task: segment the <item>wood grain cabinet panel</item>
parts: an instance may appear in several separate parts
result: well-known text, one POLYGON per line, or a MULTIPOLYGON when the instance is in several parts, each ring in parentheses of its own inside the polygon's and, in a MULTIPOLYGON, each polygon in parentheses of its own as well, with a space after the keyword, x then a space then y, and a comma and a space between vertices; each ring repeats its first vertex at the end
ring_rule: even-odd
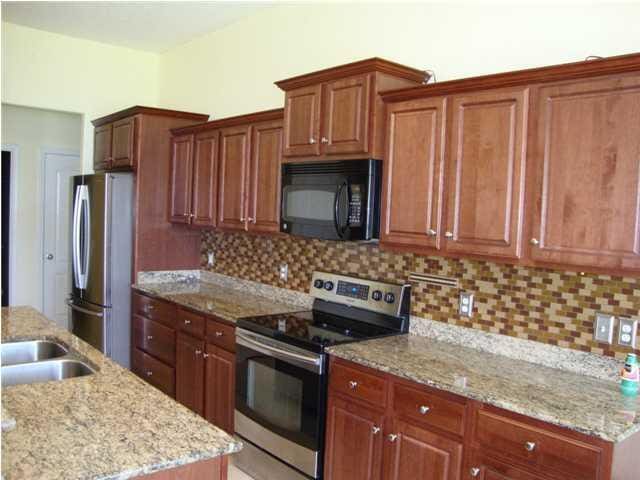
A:
POLYGON ((640 265, 640 73, 591 80, 567 82, 542 86, 537 93, 534 144, 535 178, 531 257, 536 261, 575 266, 586 266, 639 271, 640 265))
POLYGON ((129 117, 113 123, 112 144, 112 161, 111 168, 120 168, 135 167, 136 162, 135 145, 136 126, 138 121, 136 117, 129 117))
POLYGON ((370 94, 371 75, 362 75, 333 81, 325 84, 323 95, 324 102, 322 135, 320 139, 324 153, 328 154, 351 153, 366 153, 368 149, 370 94))
POLYGON ((325 478, 332 480, 376 480, 381 479, 381 466, 383 442, 383 429, 384 415, 382 411, 362 406, 359 403, 344 399, 336 395, 330 395, 328 405, 325 456, 325 478))
POLYGON ((95 128, 94 133, 94 156, 93 167, 95 171, 101 171, 111 169, 112 153, 112 138, 113 128, 112 124, 107 124, 95 128))
POLYGON ((387 152, 384 164, 385 170, 383 192, 383 226, 381 230, 381 244, 412 246, 418 248, 439 248, 440 213, 442 189, 442 171, 444 163, 443 137, 446 99, 439 97, 399 103, 389 105, 387 120, 387 152))
POLYGON ((178 333, 176 344, 176 400, 184 405, 196 413, 203 415, 204 409, 204 357, 203 355, 205 346, 203 340, 196 339, 183 333, 178 333))
POLYGON ((403 421, 395 421, 393 432, 384 439, 390 445, 385 450, 384 480, 393 480, 426 479, 431 480, 460 480, 462 460, 462 443, 437 435, 427 430, 403 421))
POLYGON ((211 344, 206 344, 205 371, 205 400, 204 415, 207 420, 231 434, 234 433, 235 387, 235 355, 223 349, 211 344))
POLYGON ((217 170, 219 139, 219 131, 210 131, 195 135, 193 158, 193 164, 192 193, 191 224, 198 226, 207 226, 212 227, 216 225, 217 187, 217 170))
POLYGON ((284 135, 284 147, 283 151, 285 156, 311 156, 320 154, 320 125, 322 85, 318 84, 287 91, 285 95, 285 108, 284 112, 286 128, 284 135))
POLYGON ((173 223, 190 223, 191 219, 192 183, 192 178, 193 160, 192 156, 194 140, 194 136, 192 134, 171 138, 171 172, 170 221, 173 223))
POLYGON ((175 371, 173 367, 168 366, 142 351, 136 348, 132 349, 132 371, 140 377, 166 394, 174 399, 175 396, 175 371))
POLYGON ((449 154, 449 173, 446 187, 447 197, 447 217, 445 237, 445 249, 451 252, 513 258, 521 257, 521 240, 524 209, 524 190, 528 104, 528 88, 483 92, 451 97, 452 115, 449 154))
POLYGON ((250 133, 251 127, 247 125, 222 129, 220 135, 219 187, 218 214, 218 226, 224 228, 245 230, 247 214, 246 212, 247 178, 249 166, 250 144, 250 133))
POLYGON ((140 316, 134 315, 133 319, 134 323, 133 328, 133 338, 135 347, 141 349, 160 360, 172 366, 175 364, 175 331, 157 322, 140 316))
POLYGON ((280 206, 281 166, 283 134, 282 121, 273 121, 258 124, 252 127, 250 179, 248 202, 248 230, 260 232, 279 232, 280 206))
POLYGON ((463 469, 462 480, 545 480, 545 478, 536 475, 530 472, 525 471, 515 467, 511 464, 499 461, 492 457, 483 453, 482 451, 473 450, 469 457, 467 463, 463 469))

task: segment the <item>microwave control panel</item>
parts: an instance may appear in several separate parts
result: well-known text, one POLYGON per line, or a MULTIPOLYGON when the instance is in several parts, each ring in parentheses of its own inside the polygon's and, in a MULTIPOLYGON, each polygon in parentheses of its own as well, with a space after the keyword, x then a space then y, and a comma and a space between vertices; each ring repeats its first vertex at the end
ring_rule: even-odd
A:
POLYGON ((362 185, 352 185, 350 191, 351 194, 349 202, 349 207, 348 218, 350 226, 362 226, 362 185))

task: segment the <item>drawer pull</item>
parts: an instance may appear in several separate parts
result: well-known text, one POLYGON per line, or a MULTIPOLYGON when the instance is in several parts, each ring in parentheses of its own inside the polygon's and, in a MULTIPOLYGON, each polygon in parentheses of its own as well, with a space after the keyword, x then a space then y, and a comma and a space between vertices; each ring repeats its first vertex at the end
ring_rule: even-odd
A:
POLYGON ((184 322, 185 325, 189 325, 191 324, 191 320, 189 320, 185 319, 184 322))
POLYGON ((353 390, 355 390, 357 388, 358 384, 358 382, 351 380, 353 381, 349 381, 349 388, 353 390))
POLYGON ((470 473, 471 477, 478 477, 480 473, 480 468, 474 467, 470 469, 470 473))
POLYGON ((430 411, 430 407, 426 406, 422 405, 424 406, 420 406, 419 409, 420 414, 424 415, 430 411))
POLYGON ((205 353, 203 353, 203 358, 207 359, 210 355, 211 357, 211 354, 205 353))
POLYGON ((397 434, 389 434, 388 436, 388 440, 393 443, 394 442, 395 442, 398 436, 397 434))
POLYGON ((534 442, 526 442, 525 445, 525 449, 530 452, 534 451, 536 447, 536 443, 534 442))
POLYGON ((153 340, 153 336, 151 335, 147 335, 147 340, 153 340))
POLYGON ((215 334, 216 337, 221 337, 223 336, 223 332, 219 331, 216 331, 215 334))
POLYGON ((153 375, 153 372, 151 371, 146 371, 146 376, 150 377, 151 376, 153 375))
POLYGON ((372 434, 375 435, 379 433, 380 431, 380 427, 374 425, 372 428, 372 434))
POLYGON ((203 353, 202 350, 197 349, 196 348, 195 353, 196 356, 201 354, 203 353))

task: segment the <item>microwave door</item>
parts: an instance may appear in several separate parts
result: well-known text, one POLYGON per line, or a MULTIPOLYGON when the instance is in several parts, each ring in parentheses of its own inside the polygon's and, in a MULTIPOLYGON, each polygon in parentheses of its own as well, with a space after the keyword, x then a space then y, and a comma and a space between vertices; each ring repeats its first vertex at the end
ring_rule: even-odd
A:
POLYGON ((341 239, 346 239, 349 226, 349 205, 351 196, 350 191, 350 184, 345 180, 337 189, 335 195, 333 213, 334 211, 334 224, 337 236, 341 239))

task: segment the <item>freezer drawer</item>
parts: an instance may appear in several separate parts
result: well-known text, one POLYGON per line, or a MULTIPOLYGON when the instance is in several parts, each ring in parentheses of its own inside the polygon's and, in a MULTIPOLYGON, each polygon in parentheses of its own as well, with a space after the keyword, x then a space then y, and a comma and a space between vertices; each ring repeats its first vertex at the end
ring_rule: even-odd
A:
POLYGON ((71 317, 72 333, 102 352, 110 357, 110 351, 107 339, 108 326, 110 318, 110 308, 96 306, 78 299, 71 299, 67 302, 71 310, 71 317))

